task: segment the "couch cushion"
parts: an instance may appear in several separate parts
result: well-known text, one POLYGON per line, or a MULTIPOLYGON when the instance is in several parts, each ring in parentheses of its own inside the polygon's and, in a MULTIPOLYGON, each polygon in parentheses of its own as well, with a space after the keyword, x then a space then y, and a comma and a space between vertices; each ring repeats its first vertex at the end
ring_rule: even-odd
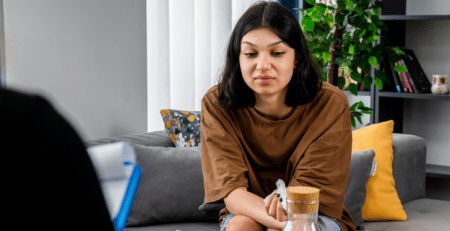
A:
POLYGON ((372 167, 373 160, 375 156, 375 152, 372 150, 362 151, 352 152, 351 159, 350 170, 347 188, 345 193, 344 204, 346 208, 353 218, 354 224, 357 229, 364 229, 364 221, 362 216, 361 207, 364 205, 366 196, 366 185, 370 176, 372 167))
POLYGON ((127 226, 142 225, 150 224, 158 221, 168 223, 179 222, 184 220, 201 221, 218 221, 219 217, 219 213, 208 213, 198 209, 199 205, 203 203, 204 191, 200 147, 184 147, 180 148, 168 147, 146 147, 141 145, 133 144, 136 154, 136 159, 142 170, 142 175, 130 214, 128 221, 127 226))
POLYGON ((426 186, 425 187, 426 171, 426 143, 424 139, 415 135, 407 134, 397 134, 393 133, 393 140, 394 160, 392 165, 393 171, 393 176, 395 180, 395 187, 398 193, 399 198, 403 204, 416 199, 424 198, 426 186))
POLYGON ((393 158, 393 138, 392 136, 394 121, 389 121, 367 126, 359 129, 353 132, 353 138, 352 151, 356 151, 372 149, 376 154, 374 159, 377 163, 377 166, 375 174, 369 178, 367 185, 367 191, 365 203, 362 208, 362 216, 365 221, 375 221, 398 220, 405 221, 407 217, 397 193, 393 176, 392 166, 393 158))
POLYGON ((408 221, 382 222, 365 222, 364 224, 367 230, 450 230, 450 221, 449 217, 450 211, 450 201, 437 200, 422 198, 405 203, 403 207, 408 217, 408 221))
POLYGON ((190 222, 162 224, 154 224, 146 226, 132 227, 127 227, 126 226, 125 231, 177 231, 175 230, 184 231, 218 231, 219 229, 219 222, 215 221, 217 222, 190 222))

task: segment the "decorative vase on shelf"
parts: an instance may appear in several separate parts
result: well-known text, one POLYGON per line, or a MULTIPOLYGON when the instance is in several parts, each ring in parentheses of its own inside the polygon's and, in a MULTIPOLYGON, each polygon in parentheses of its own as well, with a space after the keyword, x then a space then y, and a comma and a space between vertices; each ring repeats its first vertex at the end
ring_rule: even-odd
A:
POLYGON ((434 94, 438 94, 442 95, 450 93, 449 92, 448 79, 448 75, 432 75, 433 77, 433 84, 431 88, 431 92, 434 94))

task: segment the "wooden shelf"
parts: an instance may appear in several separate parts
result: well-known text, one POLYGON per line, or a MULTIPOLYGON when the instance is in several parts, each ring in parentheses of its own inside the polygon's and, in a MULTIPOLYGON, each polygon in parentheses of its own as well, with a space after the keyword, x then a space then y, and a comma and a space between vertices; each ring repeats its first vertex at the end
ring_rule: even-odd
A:
POLYGON ((450 95, 437 95, 429 93, 420 94, 408 93, 388 92, 379 92, 377 93, 379 97, 401 98, 408 99, 420 99, 439 100, 450 100, 450 95))
POLYGON ((450 20, 450 15, 382 15, 381 14, 380 19, 385 21, 392 20, 406 20, 404 21, 413 20, 450 20))

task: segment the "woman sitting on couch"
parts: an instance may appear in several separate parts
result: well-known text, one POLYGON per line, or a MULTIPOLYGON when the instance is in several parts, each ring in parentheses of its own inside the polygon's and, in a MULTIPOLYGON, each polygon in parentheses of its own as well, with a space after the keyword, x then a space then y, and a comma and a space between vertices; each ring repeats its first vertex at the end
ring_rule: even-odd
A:
POLYGON ((202 99, 201 130, 201 149, 206 203, 225 203, 226 207, 220 212, 221 230, 280 230, 284 227, 287 217, 276 189, 276 181, 281 178, 289 186, 310 186, 320 188, 319 223, 322 230, 355 230, 351 216, 344 206, 344 195, 348 180, 352 143, 352 133, 348 100, 341 90, 321 80, 321 74, 311 59, 306 42, 298 21, 290 10, 276 2, 258 2, 249 8, 238 21, 231 35, 226 53, 226 63, 218 84, 210 89, 202 99))

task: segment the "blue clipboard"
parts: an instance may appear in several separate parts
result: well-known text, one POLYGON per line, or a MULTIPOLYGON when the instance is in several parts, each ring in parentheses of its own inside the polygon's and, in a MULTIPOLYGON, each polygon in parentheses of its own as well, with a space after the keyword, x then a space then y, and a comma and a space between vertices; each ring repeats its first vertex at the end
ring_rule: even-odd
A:
POLYGON ((117 215, 114 219, 114 227, 116 231, 122 231, 124 228, 127 222, 129 215, 137 190, 141 176, 141 169, 138 164, 137 164, 130 162, 124 162, 125 165, 134 165, 134 167, 131 175, 129 181, 120 209, 117 215))

